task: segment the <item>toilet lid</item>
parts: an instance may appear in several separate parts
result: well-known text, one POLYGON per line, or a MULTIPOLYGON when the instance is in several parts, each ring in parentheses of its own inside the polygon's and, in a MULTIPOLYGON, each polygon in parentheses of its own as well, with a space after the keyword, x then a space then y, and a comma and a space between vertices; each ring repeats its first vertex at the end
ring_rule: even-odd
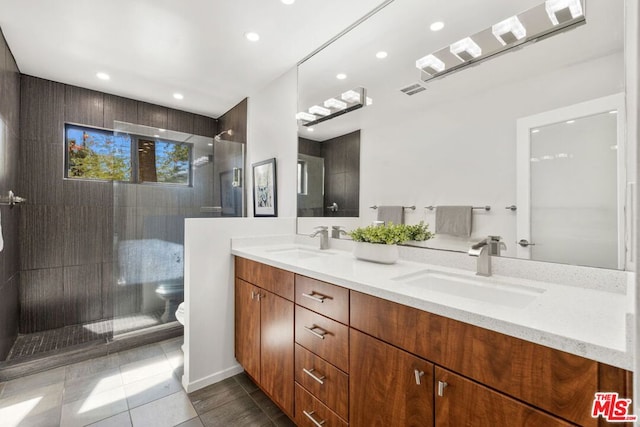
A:
POLYGON ((177 320, 180 324, 184 325, 185 315, 184 306, 184 302, 183 302, 179 304, 175 314, 175 316, 177 320))

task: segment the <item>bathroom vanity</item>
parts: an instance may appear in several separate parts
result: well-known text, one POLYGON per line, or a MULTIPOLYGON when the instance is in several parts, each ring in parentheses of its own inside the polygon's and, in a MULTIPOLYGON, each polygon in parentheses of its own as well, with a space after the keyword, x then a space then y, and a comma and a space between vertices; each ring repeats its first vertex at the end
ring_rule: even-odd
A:
POLYGON ((590 417, 595 392, 618 392, 621 397, 631 397, 631 358, 626 348, 627 332, 624 310, 628 307, 626 294, 500 277, 479 279, 464 271, 402 260, 391 267, 355 260, 349 252, 336 250, 320 251, 312 247, 291 244, 235 247, 235 331, 237 360, 260 387, 300 426, 458 426, 462 425, 521 426, 605 426, 604 420, 590 417), (604 328, 590 327, 590 322, 609 322, 612 333, 607 336, 604 328), (593 307, 575 307, 590 300, 593 307), (564 304, 565 312, 552 316, 564 304), (548 318, 531 320, 537 315, 548 318), (625 331, 619 336, 615 328, 625 331))

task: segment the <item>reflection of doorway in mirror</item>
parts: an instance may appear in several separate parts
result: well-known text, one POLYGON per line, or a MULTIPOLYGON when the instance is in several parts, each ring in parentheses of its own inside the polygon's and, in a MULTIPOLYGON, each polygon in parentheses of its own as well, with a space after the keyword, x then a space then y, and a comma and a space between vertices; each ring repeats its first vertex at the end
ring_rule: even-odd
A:
POLYGON ((519 121, 518 162, 519 175, 518 190, 518 240, 525 240, 518 249, 518 255, 536 260, 615 269, 625 269, 625 163, 622 125, 623 105, 616 103, 621 97, 612 96, 549 112, 519 121), (523 120, 528 123, 520 128, 523 120))

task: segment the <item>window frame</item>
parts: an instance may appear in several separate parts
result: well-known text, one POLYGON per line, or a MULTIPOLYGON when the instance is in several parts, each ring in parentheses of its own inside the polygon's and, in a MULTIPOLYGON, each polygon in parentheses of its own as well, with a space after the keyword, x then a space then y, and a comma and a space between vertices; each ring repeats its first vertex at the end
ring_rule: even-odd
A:
POLYGON ((159 186, 170 187, 189 188, 193 187, 194 179, 193 157, 194 153, 194 143, 176 141, 164 138, 159 138, 132 133, 125 133, 130 137, 129 152, 131 167, 129 180, 88 178, 86 177, 74 177, 69 175, 69 168, 70 154, 67 133, 69 127, 73 127, 80 130, 85 130, 101 132, 108 132, 114 135, 121 133, 113 129, 70 122, 64 122, 63 137, 63 164, 64 168, 63 175, 63 180, 93 182, 116 182, 129 184, 159 186), (138 145, 140 140, 147 140, 155 142, 166 143, 178 145, 186 145, 188 148, 188 161, 187 183, 156 182, 148 181, 141 181, 139 176, 140 158, 138 152, 138 145))

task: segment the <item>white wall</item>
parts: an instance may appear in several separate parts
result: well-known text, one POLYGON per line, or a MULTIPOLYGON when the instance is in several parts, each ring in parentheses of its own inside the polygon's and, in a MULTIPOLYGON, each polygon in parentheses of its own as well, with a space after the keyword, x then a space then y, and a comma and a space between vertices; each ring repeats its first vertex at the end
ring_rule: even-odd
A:
POLYGON ((182 382, 186 390, 190 392, 222 380, 242 371, 234 357, 234 338, 233 269, 230 238, 237 237, 295 234, 296 194, 297 125, 294 118, 297 104, 297 71, 295 67, 263 90, 249 97, 248 122, 247 165, 273 157, 277 158, 278 218, 253 218, 252 170, 248 166, 245 178, 247 192, 248 218, 231 218, 187 219, 185 223, 185 299, 186 305, 184 374, 182 382))
MULTIPOLYGON (((435 223, 435 213, 423 208, 432 205, 491 205, 491 212, 475 211, 473 240, 490 234, 502 236, 507 243, 507 256, 515 256, 516 226, 516 215, 505 207, 516 203, 516 122, 518 118, 592 99, 624 91, 624 59, 622 54, 614 54, 606 57, 545 74, 526 80, 514 82, 459 100, 392 118, 379 125, 363 128, 361 134, 361 166, 360 199, 362 223, 369 223, 376 218, 376 211, 367 207, 374 205, 415 205, 419 208, 406 214, 406 223, 416 223, 422 220, 430 224, 432 230, 435 223)), ((461 249, 468 249, 468 243, 455 241, 461 249)))

